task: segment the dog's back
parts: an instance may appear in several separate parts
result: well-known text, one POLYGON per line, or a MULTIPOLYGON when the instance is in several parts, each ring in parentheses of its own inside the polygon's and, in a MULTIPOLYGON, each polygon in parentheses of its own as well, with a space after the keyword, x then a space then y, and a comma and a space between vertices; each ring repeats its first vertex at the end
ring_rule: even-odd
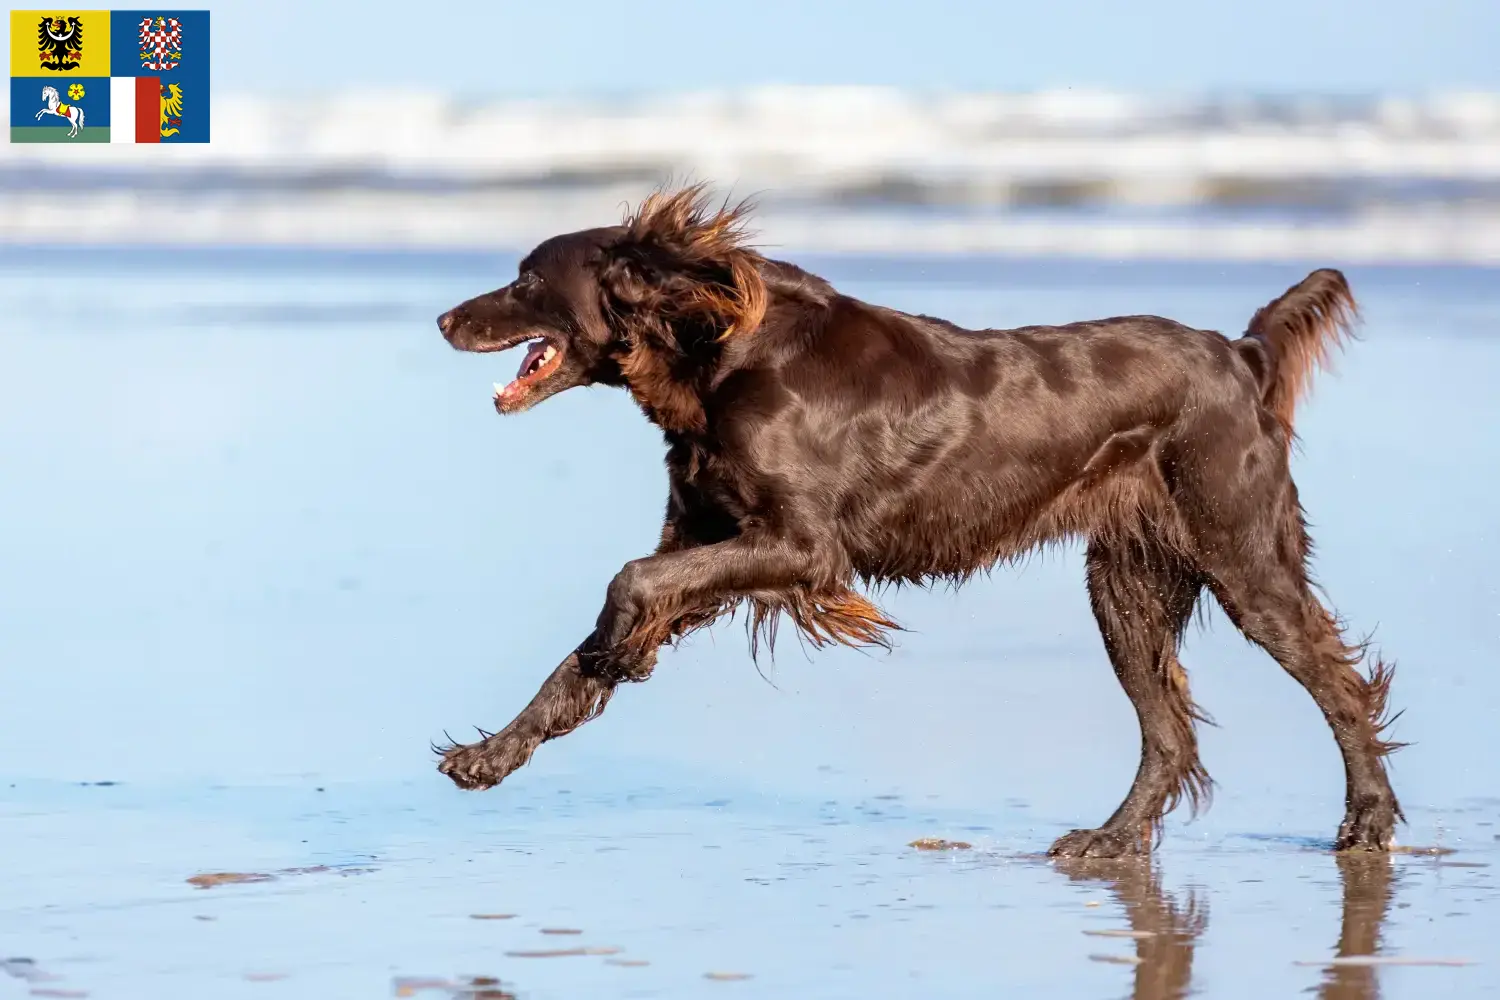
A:
MULTIPOLYGON (((756 427, 739 431, 767 443, 752 447, 770 477, 823 508, 823 518, 839 527, 839 547, 865 578, 913 581, 964 577, 1046 542, 1122 528, 1126 516, 1163 522, 1172 518, 1164 464, 1194 441, 1259 434, 1262 387, 1226 337, 1156 316, 1129 316, 1059 326, 973 331, 930 317, 909 315, 840 296, 827 303, 816 334, 797 324, 797 349, 777 350, 774 368, 759 379, 724 388, 756 397, 756 427)), ((734 412, 735 400, 720 399, 719 410, 734 412)))

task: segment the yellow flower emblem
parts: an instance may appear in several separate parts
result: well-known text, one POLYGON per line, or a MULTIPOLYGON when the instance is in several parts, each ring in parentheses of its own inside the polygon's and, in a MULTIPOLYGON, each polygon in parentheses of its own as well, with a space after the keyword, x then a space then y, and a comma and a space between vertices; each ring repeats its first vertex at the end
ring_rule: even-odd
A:
POLYGON ((85 95, 85 87, 80 83, 72 83, 68 89, 68 95, 71 100, 77 101, 82 99, 85 95))

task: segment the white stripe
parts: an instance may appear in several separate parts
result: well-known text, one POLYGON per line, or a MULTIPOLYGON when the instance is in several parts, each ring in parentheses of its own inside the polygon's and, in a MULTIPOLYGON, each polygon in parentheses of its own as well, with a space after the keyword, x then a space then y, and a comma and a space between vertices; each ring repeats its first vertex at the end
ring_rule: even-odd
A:
POLYGON ((110 77, 110 144, 125 143, 133 144, 135 140, 136 81, 134 77, 110 77))

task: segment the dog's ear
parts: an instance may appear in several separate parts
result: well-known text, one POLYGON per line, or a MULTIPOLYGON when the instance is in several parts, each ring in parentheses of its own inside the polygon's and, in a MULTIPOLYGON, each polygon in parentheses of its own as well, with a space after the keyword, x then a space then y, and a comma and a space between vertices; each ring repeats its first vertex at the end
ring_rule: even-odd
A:
POLYGON ((751 206, 747 203, 710 209, 702 184, 671 193, 658 192, 648 197, 626 221, 620 239, 610 248, 600 279, 616 312, 650 312, 673 328, 679 340, 685 335, 694 339, 705 333, 714 339, 753 332, 765 316, 767 293, 760 269, 763 258, 748 246, 743 224, 751 206))
POLYGON ((601 283, 611 304, 622 306, 627 310, 653 309, 659 305, 662 296, 657 287, 660 281, 658 270, 652 265, 643 247, 622 245, 611 249, 600 273, 601 283))
POLYGON ((766 310, 767 292, 761 269, 763 258, 748 246, 742 224, 750 206, 709 208, 701 185, 672 193, 659 192, 647 198, 621 228, 619 237, 605 250, 599 273, 606 309, 624 343, 618 362, 627 387, 651 420, 668 431, 699 432, 707 425, 700 393, 725 337, 751 334, 760 326, 766 310))

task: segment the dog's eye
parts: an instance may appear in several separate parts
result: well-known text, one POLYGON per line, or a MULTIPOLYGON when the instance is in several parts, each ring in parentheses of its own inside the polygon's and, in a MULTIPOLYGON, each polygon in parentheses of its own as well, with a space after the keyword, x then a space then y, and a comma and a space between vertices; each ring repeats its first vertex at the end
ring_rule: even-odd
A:
POLYGON ((541 282, 540 276, 533 272, 528 271, 522 273, 514 284, 515 288, 522 291, 528 291, 540 286, 541 282))

